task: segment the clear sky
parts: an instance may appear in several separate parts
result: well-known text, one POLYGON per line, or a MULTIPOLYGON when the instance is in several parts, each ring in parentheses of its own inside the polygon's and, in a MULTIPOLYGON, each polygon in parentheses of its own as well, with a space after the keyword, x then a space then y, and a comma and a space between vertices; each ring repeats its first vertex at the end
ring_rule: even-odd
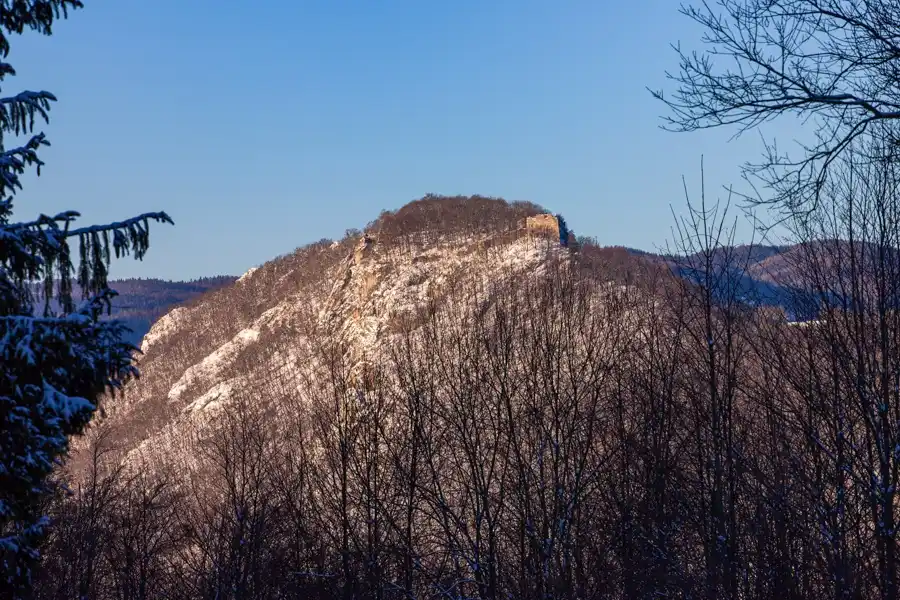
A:
POLYGON ((661 131, 659 117, 666 109, 644 89, 666 87, 664 72, 678 67, 670 42, 698 48, 699 30, 678 13, 675 0, 612 2, 597 0, 458 0, 451 2, 412 0, 85 0, 86 8, 59 23, 50 39, 33 34, 14 40, 10 59, 19 73, 2 92, 44 88, 59 96, 46 132, 53 145, 42 155, 48 164, 40 178, 29 177, 16 205, 19 218, 68 209, 80 210, 85 224, 122 218, 148 210, 167 210, 177 226, 153 228, 151 250, 144 262, 118 261, 111 275, 184 279, 217 274, 235 274, 322 237, 336 237, 424 194, 479 194, 534 201, 563 214, 576 233, 596 236, 602 244, 656 249, 672 236, 670 205, 683 206, 682 174, 697 187, 701 154, 705 156, 707 188, 720 195, 720 185, 739 182, 739 164, 758 156, 760 141, 750 135, 729 143, 730 131, 678 134, 661 131))

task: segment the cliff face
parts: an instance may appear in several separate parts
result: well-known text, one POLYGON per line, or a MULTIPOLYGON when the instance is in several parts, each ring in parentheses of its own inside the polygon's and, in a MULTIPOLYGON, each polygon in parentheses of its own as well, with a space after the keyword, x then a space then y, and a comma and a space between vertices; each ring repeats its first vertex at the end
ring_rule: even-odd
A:
MULTIPOLYGON (((336 242, 314 244, 245 274, 231 286, 212 292, 191 306, 176 308, 158 320, 142 341, 141 378, 129 383, 120 397, 106 399, 103 418, 93 428, 111 435, 128 465, 189 460, 197 433, 214 426, 237 398, 252 398, 254 403, 270 406, 275 416, 289 410, 289 403, 319 387, 365 390, 367 383, 428 312, 473 311, 495 296, 495 292, 521 277, 535 277, 553 263, 566 263, 573 255, 551 238, 531 236, 520 228, 515 214, 480 231, 444 231, 430 227, 408 232, 384 227, 386 218, 371 225, 365 233, 336 242), (342 382, 332 381, 337 362, 342 382)), ((77 467, 83 443, 76 441, 73 465, 77 467)))

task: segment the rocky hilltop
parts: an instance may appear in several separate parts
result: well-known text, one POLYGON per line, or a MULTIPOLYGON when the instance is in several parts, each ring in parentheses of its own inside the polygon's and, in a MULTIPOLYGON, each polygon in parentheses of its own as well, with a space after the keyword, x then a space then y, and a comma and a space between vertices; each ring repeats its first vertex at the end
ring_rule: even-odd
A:
POLYGON ((556 218, 537 205, 486 198, 423 198, 394 212, 386 212, 360 232, 350 231, 342 241, 323 240, 250 270, 231 285, 210 292, 187 306, 179 306, 158 320, 142 340, 141 378, 129 383, 121 395, 108 399, 94 428, 115 440, 126 464, 158 463, 191 456, 195 433, 213 424, 236 398, 250 398, 279 412, 298 397, 309 397, 312 389, 323 385, 324 372, 339 363, 342 382, 327 385, 365 391, 367 379, 387 362, 402 340, 421 325, 427 313, 455 311, 470 314, 494 301, 511 283, 523 277, 538 277, 576 260, 582 269, 593 269, 590 261, 630 260, 626 252, 589 249, 584 257, 562 242, 556 218))
MULTIPOLYGON (((140 379, 130 382, 119 396, 107 399, 94 426, 123 450, 125 464, 158 463, 193 455, 194 434, 212 425, 236 398, 249 398, 278 412, 291 402, 339 385, 347 393, 367 389, 367 381, 384 366, 404 339, 439 312, 478 313, 522 283, 522 278, 559 277, 559 268, 577 271, 575 277, 599 290, 626 284, 658 285, 660 275, 673 268, 671 259, 622 248, 601 248, 589 240, 583 248, 561 219, 535 204, 480 197, 425 197, 394 212, 385 212, 361 231, 351 229, 341 241, 322 240, 252 269, 229 285, 216 279, 218 286, 165 314, 154 323, 141 342, 140 379), (339 370, 341 382, 323 385, 324 379, 332 379, 339 370)), ((780 274, 790 248, 740 248, 749 266, 742 276, 747 292, 777 304, 781 290, 767 265, 776 262, 780 274)), ((85 440, 77 440, 73 465, 79 465, 85 440)))

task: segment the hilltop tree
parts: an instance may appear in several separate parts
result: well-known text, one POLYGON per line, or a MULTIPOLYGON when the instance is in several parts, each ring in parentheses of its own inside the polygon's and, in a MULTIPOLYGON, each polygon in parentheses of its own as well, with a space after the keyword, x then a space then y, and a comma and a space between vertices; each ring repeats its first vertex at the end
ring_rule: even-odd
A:
MULTIPOLYGON (((47 479, 55 463, 68 449, 68 436, 81 432, 95 411, 99 395, 136 373, 132 363, 132 347, 122 339, 127 329, 120 323, 99 320, 115 293, 106 283, 111 254, 142 258, 148 247, 148 222, 173 222, 164 212, 147 213, 120 222, 80 228, 71 226, 79 214, 71 210, 54 216, 41 215, 31 222, 12 222, 13 196, 23 187, 20 178, 30 166, 40 172, 39 148, 49 144, 43 133, 35 130, 35 121, 48 121, 48 112, 55 97, 47 91, 26 91, 0 99, 0 572, 2 595, 13 596, 29 584, 31 563, 36 557, 36 545, 48 524, 37 506, 49 487, 47 479), (74 264, 69 245, 76 239, 80 257, 74 264), (82 291, 80 306, 73 297, 73 278, 82 291), (56 299, 60 310, 51 310, 51 299, 56 299), (44 282, 35 291, 34 281, 44 282)), ((0 0, 0 55, 8 56, 10 35, 30 30, 49 36, 55 19, 66 18, 69 10, 83 7, 79 0, 0 0)), ((0 58, 0 84, 15 73, 13 67, 0 58)))
POLYGON ((563 246, 568 246, 569 233, 569 229, 565 220, 561 214, 557 214, 556 217, 558 224, 559 230, 560 244, 563 246))
POLYGON ((769 188, 773 195, 766 199, 758 197, 752 201, 770 203, 793 214, 816 206, 827 182, 829 171, 838 166, 836 159, 852 150, 853 141, 871 136, 898 141, 900 110, 900 43, 894 33, 900 28, 900 4, 895 0, 771 0, 700 0, 696 6, 682 6, 681 12, 703 28, 705 52, 688 52, 676 47, 680 62, 679 72, 666 75, 678 88, 668 98, 662 91, 652 92, 672 110, 665 120, 667 129, 682 131, 734 126, 739 134, 786 114, 816 122, 814 140, 801 146, 799 156, 790 157, 773 143, 767 145, 762 161, 746 164, 746 174, 769 188))

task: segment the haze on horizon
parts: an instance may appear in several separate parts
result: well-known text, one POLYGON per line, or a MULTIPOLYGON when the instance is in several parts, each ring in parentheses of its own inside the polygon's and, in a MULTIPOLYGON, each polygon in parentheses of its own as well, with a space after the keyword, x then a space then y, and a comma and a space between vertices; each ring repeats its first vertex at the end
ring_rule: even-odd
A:
MULTIPOLYGON (((758 156, 761 140, 751 134, 730 142, 731 130, 676 135, 659 129, 664 108, 645 88, 668 89, 664 72, 677 70, 677 57, 669 44, 699 45, 699 30, 666 0, 627 3, 519 1, 424 3, 400 0, 375 5, 334 1, 248 3, 158 1, 151 3, 91 3, 55 26, 53 37, 22 36, 9 57, 17 67, 16 87, 52 90, 58 99, 45 130, 53 146, 41 154, 47 165, 38 181, 26 180, 16 214, 52 213, 77 206, 87 222, 108 221, 146 210, 167 210, 177 225, 152 232, 154 249, 143 262, 116 263, 111 276, 187 279, 218 274, 236 274, 319 238, 336 237, 424 194, 479 194, 534 201, 564 215, 577 233, 596 236, 602 244, 657 250, 671 237, 671 205, 678 211, 685 201, 681 178, 698 194, 700 158, 704 155, 707 191, 720 197, 722 185, 740 184, 739 165, 758 156)), ((788 142, 796 131, 767 131, 788 142)), ((742 226, 742 241, 750 237, 749 227, 742 226)))

